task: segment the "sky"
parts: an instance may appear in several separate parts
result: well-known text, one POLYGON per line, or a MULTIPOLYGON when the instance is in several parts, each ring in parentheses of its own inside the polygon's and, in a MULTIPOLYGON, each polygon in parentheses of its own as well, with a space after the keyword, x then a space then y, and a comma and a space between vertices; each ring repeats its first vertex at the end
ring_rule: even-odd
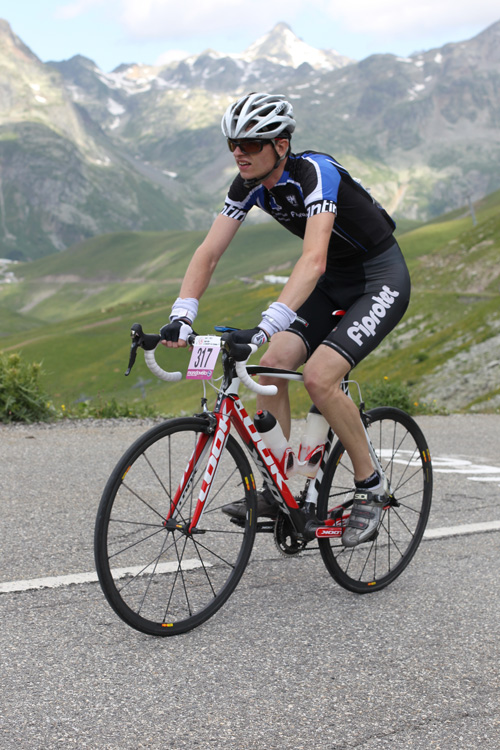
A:
POLYGON ((413 0, 285 0, 190 0, 183 2, 176 0, 0 0, 0 18, 8 21, 14 32, 42 61, 59 61, 80 54, 93 60, 103 71, 108 72, 123 63, 155 64, 184 54, 198 54, 209 48, 222 52, 239 53, 279 22, 286 22, 303 41, 317 49, 332 49, 352 59, 361 60, 372 54, 387 53, 403 56, 471 38, 500 19, 500 10, 492 0, 413 0))

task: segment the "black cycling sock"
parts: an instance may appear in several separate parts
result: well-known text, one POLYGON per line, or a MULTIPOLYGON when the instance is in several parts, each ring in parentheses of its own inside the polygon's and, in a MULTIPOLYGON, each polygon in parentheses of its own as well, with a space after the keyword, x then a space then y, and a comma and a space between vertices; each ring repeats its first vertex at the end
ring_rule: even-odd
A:
POLYGON ((375 470, 372 475, 366 479, 361 481, 355 481, 356 488, 361 489, 371 489, 380 486, 380 477, 375 470))

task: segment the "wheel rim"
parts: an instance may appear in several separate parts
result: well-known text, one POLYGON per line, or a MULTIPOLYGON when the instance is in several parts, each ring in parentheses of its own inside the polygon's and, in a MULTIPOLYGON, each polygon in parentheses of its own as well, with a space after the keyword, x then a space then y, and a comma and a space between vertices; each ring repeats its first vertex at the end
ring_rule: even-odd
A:
MULTIPOLYGON (((339 540, 321 540, 320 547, 323 558, 330 572, 339 583, 349 589, 361 592, 379 589, 391 582, 407 565, 413 556, 420 542, 429 514, 432 490, 432 478, 429 454, 423 435, 414 421, 406 415, 395 409, 372 410, 370 414, 372 422, 369 432, 370 438, 390 485, 392 500, 383 511, 380 526, 373 538, 353 548, 345 548, 339 540)), ((343 524, 347 522, 350 504, 353 496, 354 475, 350 459, 338 444, 331 459, 329 476, 323 484, 324 489, 329 486, 328 492, 323 491, 319 499, 318 512, 325 518, 336 506, 343 506, 343 524)))
POLYGON ((241 576, 251 550, 254 531, 254 514, 247 514, 247 522, 240 528, 220 511, 223 505, 246 496, 252 503, 251 480, 234 440, 230 438, 222 454, 210 494, 196 534, 188 531, 207 461, 211 438, 203 434, 202 428, 187 426, 157 436, 117 467, 102 524, 98 569, 106 596, 117 613, 131 625, 145 632, 162 635, 188 630, 211 616, 227 599, 241 576), (198 464, 195 478, 173 520, 166 522, 173 497, 201 435, 206 447, 198 464))

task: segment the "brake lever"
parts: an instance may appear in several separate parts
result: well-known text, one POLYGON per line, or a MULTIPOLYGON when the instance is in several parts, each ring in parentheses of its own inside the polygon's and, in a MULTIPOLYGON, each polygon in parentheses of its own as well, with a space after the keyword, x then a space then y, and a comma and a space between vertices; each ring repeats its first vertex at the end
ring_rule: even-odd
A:
POLYGON ((144 334, 141 324, 133 324, 131 328, 131 335, 132 341, 128 368, 124 375, 128 376, 135 362, 137 354, 137 349, 140 347, 146 351, 151 351, 155 349, 161 339, 160 334, 144 334))
POLYGON ((234 361, 239 362, 246 361, 252 353, 252 345, 249 343, 236 343, 230 339, 231 332, 239 330, 240 329, 226 329, 227 335, 224 332, 221 339, 221 347, 234 361))
POLYGON ((137 350, 141 343, 143 336, 143 330, 141 324, 133 324, 130 334, 132 339, 131 347, 128 367, 125 376, 129 375, 134 364, 136 359, 137 354, 137 350))

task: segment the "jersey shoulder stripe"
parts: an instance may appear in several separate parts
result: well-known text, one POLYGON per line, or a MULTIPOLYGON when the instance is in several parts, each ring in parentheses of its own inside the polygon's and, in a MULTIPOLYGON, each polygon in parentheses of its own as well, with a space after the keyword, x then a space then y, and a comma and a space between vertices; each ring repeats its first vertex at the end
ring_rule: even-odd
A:
POLYGON ((304 201, 306 206, 325 200, 332 201, 337 204, 341 176, 338 163, 332 157, 327 154, 309 151, 297 155, 296 169, 300 174, 299 179, 302 185, 304 194, 304 201))

